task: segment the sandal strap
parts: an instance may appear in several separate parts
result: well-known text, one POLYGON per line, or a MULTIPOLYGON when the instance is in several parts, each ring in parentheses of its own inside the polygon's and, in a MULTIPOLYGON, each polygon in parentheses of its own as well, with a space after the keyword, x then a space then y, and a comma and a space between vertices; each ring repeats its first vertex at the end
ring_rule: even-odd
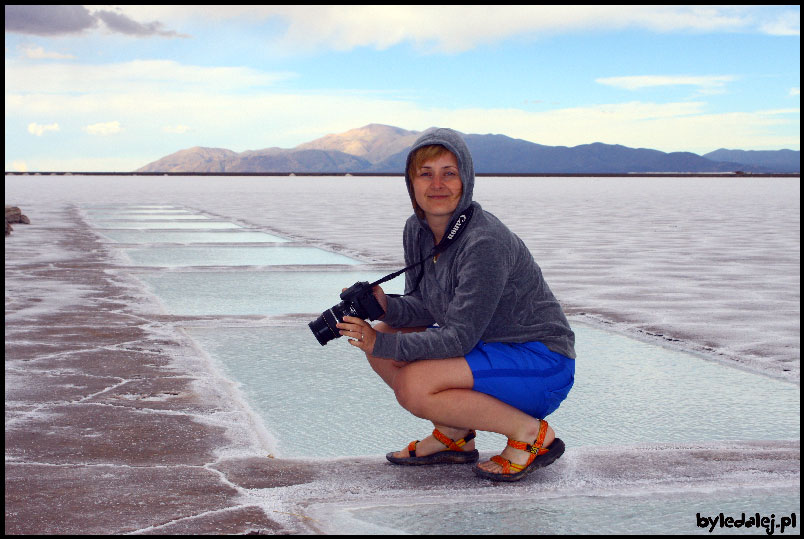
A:
POLYGON ((489 460, 501 466, 502 470, 501 475, 510 475, 512 472, 512 468, 514 473, 520 472, 526 468, 532 461, 536 457, 532 454, 528 462, 523 465, 519 465, 510 461, 511 460, 506 459, 500 455, 494 456, 489 460))
POLYGON ((451 450, 456 451, 463 451, 463 446, 468 442, 475 438, 476 434, 475 430, 470 430, 467 435, 459 440, 455 441, 449 438, 436 428, 433 431, 433 436, 440 442, 446 446, 451 450))
POLYGON ((549 449, 543 447, 543 445, 546 435, 548 424, 545 420, 541 420, 538 437, 532 445, 524 442, 508 439, 507 445, 517 449, 531 453, 532 459, 533 457, 547 453, 549 449))
POLYGON ((419 442, 419 440, 414 440, 416 441, 412 441, 409 443, 407 448, 409 452, 409 457, 416 457, 416 447, 419 442))

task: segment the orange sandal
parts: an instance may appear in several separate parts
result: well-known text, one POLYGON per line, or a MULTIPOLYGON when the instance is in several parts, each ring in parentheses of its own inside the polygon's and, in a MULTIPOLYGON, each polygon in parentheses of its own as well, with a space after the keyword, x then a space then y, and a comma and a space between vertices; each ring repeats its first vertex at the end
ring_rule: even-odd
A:
POLYGON ((542 420, 537 438, 533 444, 508 439, 507 445, 530 453, 527 463, 523 465, 515 464, 499 455, 493 457, 489 460, 503 467, 501 473, 488 472, 476 466, 473 471, 480 477, 494 481, 504 481, 509 482, 518 481, 536 469, 549 465, 560 457, 564 452, 565 446, 562 440, 555 438, 548 448, 543 447, 548 425, 546 421, 542 420))
POLYGON ((445 445, 448 449, 425 456, 416 457, 416 447, 420 440, 413 441, 408 445, 409 457, 397 457, 392 453, 387 453, 386 458, 392 463, 402 465, 456 464, 473 463, 479 461, 479 452, 476 450, 466 451, 462 448, 466 443, 475 438, 476 434, 475 430, 470 430, 467 436, 457 441, 452 440, 435 428, 432 435, 440 442, 445 445))

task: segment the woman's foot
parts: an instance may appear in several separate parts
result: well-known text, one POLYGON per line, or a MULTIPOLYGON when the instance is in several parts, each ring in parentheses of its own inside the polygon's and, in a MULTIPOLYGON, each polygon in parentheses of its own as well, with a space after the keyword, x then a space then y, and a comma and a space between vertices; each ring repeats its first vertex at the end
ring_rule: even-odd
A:
MULTIPOLYGON (((531 455, 529 452, 506 445, 500 456, 504 459, 509 461, 513 464, 523 466, 527 463, 531 455)), ((526 441, 531 443, 538 438, 541 421, 540 421, 510 439, 526 441)), ((494 474, 503 474, 503 468, 501 464, 490 460, 477 465, 477 469, 494 474)), ((555 431, 548 425, 544 440, 541 446, 549 450, 552 443, 555 439, 555 431)))
POLYGON ((431 435, 420 441, 412 442, 406 449, 385 455, 389 461, 396 464, 429 464, 452 463, 473 463, 479 459, 479 455, 475 448, 474 431, 470 430, 445 427, 437 427, 431 435))

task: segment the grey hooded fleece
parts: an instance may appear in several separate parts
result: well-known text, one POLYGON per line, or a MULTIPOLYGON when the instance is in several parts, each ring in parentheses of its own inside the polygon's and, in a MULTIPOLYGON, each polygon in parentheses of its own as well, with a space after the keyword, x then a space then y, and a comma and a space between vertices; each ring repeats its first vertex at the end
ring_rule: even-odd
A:
MULTIPOLYGON (((463 185, 462 196, 447 228, 451 230, 456 220, 470 205, 474 206, 473 216, 455 242, 434 261, 431 256, 423 265, 424 275, 417 289, 413 291, 420 269, 415 268, 406 272, 405 296, 388 298, 388 308, 382 320, 393 327, 406 327, 438 325, 423 332, 402 334, 377 333, 373 356, 405 361, 466 356, 480 341, 516 343, 540 341, 553 351, 575 359, 574 334, 559 304, 544 279, 541 271, 524 242, 493 215, 483 210, 472 198, 475 177, 471 155, 461 136, 451 129, 436 129, 424 133, 411 147, 406 168, 406 184, 416 209, 412 180, 407 171, 412 153, 420 147, 436 144, 443 145, 456 156, 463 185)), ((419 210, 406 221, 403 234, 405 264, 409 265, 424 259, 434 249, 434 234, 419 210)))

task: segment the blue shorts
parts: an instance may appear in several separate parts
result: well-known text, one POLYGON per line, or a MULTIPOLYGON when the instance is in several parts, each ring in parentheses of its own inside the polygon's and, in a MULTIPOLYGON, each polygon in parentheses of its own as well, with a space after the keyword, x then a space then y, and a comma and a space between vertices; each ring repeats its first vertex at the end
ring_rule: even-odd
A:
POLYGON ((538 419, 543 419, 558 408, 560 404, 567 396, 574 383, 575 360, 550 350, 540 342, 516 343, 487 343, 480 341, 465 357, 474 377, 474 390, 490 395, 538 419))

